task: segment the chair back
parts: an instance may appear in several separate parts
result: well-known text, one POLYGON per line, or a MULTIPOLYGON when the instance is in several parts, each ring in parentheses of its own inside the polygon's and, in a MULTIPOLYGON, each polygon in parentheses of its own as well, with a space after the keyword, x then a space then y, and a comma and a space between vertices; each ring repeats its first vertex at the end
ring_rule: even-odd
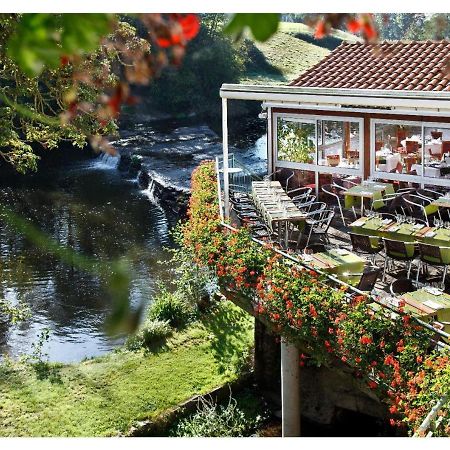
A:
POLYGON ((383 240, 385 248, 386 255, 390 257, 397 258, 401 258, 408 259, 409 257, 406 245, 404 242, 400 241, 383 238, 383 240))
POLYGON ((326 209, 327 205, 325 202, 314 202, 316 203, 312 203, 308 211, 308 213, 310 213, 318 211, 322 211, 326 209))
POLYGON ((440 264, 444 264, 442 257, 441 251, 439 246, 432 245, 419 242, 419 252, 421 259, 425 262, 440 264))
POLYGON ((410 140, 406 140, 406 149, 407 153, 416 153, 419 149, 419 143, 416 141, 410 140))
POLYGON ((376 267, 367 267, 364 271, 358 284, 356 288, 362 291, 371 292, 374 288, 377 280, 382 270, 376 267))
POLYGON ((353 233, 349 233, 351 239, 352 247, 354 251, 370 252, 372 249, 370 238, 370 236, 353 233))
POLYGON ((407 278, 401 278, 394 280, 390 285, 390 292, 392 296, 400 295, 406 293, 415 291, 416 289, 414 285, 412 280, 407 278))
POLYGON ((440 131, 430 131, 432 139, 438 139, 442 138, 442 134, 444 134, 440 131))
POLYGON ((318 223, 313 224, 313 228, 319 232, 322 233, 327 233, 328 230, 331 224, 331 222, 335 214, 335 210, 325 210, 318 212, 323 216, 319 219, 318 223))

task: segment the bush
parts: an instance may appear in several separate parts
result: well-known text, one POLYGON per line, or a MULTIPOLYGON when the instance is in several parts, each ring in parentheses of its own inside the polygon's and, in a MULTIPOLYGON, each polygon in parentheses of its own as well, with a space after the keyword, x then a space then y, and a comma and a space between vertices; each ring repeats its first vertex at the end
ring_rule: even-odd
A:
POLYGON ((229 401, 227 405, 218 405, 211 401, 201 396, 197 412, 187 418, 180 420, 176 426, 170 434, 173 436, 184 437, 241 437, 248 436, 264 423, 264 417, 260 415, 247 414, 238 404, 236 400, 230 397, 229 401))
POLYGON ((126 343, 127 348, 134 351, 142 348, 147 349, 155 349, 163 344, 168 336, 172 333, 172 329, 167 321, 157 320, 146 320, 137 333, 129 337, 126 343))
POLYGON ((194 311, 191 306, 181 299, 177 293, 172 293, 162 286, 159 295, 155 298, 154 302, 151 306, 147 317, 152 320, 167 321, 173 328, 179 328, 187 324, 195 315, 194 311))

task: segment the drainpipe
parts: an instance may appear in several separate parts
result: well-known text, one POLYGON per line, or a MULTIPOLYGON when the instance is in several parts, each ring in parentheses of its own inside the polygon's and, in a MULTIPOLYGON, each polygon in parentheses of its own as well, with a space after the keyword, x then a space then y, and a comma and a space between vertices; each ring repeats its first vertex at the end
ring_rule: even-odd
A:
POLYGON ((299 352, 296 346, 282 339, 281 344, 281 379, 282 401, 282 437, 296 437, 300 436, 300 377, 299 352))
POLYGON ((223 146, 223 165, 224 187, 224 213, 225 219, 229 219, 229 174, 228 167, 229 163, 228 144, 228 135, 227 112, 227 99, 222 97, 222 130, 223 138, 222 136, 223 146))

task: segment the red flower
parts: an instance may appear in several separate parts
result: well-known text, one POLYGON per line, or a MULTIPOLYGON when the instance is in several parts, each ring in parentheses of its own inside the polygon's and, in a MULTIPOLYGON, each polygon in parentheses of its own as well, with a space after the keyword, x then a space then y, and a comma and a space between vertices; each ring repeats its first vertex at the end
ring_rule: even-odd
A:
POLYGON ((326 29, 325 22, 323 21, 319 21, 316 26, 315 35, 313 36, 317 39, 320 39, 324 37, 326 33, 326 29))
POLYGON ((315 318, 318 317, 317 311, 316 310, 314 306, 315 305, 309 304, 309 311, 311 316, 315 318))
POLYGON ((357 19, 353 18, 354 19, 349 19, 347 22, 347 29, 352 33, 356 33, 361 30, 361 25, 359 21, 357 19))
POLYGON ((379 385, 375 382, 371 380, 369 380, 368 385, 370 389, 376 389, 378 386, 379 385))
POLYGON ((365 335, 360 338, 360 343, 364 345, 368 345, 372 343, 373 342, 371 337, 366 335, 365 335))

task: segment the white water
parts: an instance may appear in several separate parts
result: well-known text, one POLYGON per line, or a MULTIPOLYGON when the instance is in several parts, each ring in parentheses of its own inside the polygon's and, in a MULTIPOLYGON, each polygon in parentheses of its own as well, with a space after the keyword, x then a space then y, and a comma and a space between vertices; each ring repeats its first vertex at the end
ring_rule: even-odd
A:
POLYGON ((93 168, 99 169, 116 169, 118 165, 120 160, 120 156, 118 155, 112 155, 104 153, 101 153, 93 162, 90 166, 93 168))

